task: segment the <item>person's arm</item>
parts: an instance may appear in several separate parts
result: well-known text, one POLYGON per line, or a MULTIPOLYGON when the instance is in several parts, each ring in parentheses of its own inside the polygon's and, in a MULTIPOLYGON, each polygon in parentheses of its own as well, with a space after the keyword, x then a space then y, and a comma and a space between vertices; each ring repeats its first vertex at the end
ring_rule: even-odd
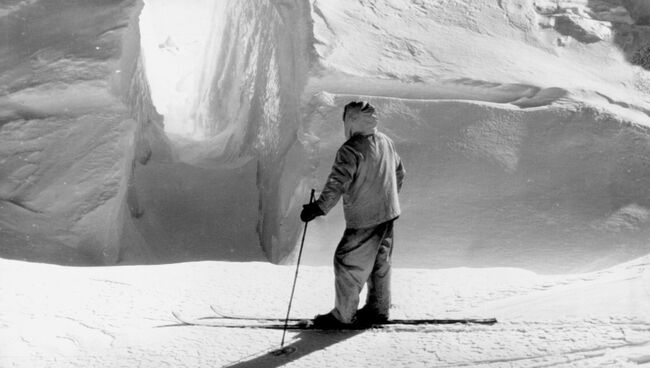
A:
POLYGON ((354 149, 344 144, 337 152, 335 160, 333 165, 332 170, 316 203, 325 215, 334 207, 341 197, 348 189, 352 181, 357 170, 359 159, 358 154, 354 149))
POLYGON ((401 159, 397 153, 395 154, 396 160, 396 170, 397 188, 398 194, 401 190, 402 186, 405 176, 406 171, 405 170, 401 159))

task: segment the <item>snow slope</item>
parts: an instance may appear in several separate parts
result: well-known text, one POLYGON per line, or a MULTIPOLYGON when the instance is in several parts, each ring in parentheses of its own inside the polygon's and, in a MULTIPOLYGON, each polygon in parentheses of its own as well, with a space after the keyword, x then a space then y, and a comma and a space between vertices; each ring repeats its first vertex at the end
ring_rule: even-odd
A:
MULTIPOLYGON (((164 265, 75 268, 0 259, 0 367, 100 366, 232 366, 237 367, 314 366, 524 366, 638 366, 650 364, 649 222, 649 72, 635 64, 649 40, 647 4, 640 0, 507 0, 495 1, 341 0, 195 1, 118 1, 8 0, 0 8, 0 257, 43 262, 82 265, 205 261, 164 265), (349 99, 369 99, 379 108, 381 129, 393 137, 408 169, 395 253, 393 317, 498 317, 496 326, 442 326, 347 333, 289 333, 297 352, 284 359, 264 354, 278 345, 280 332, 178 326, 169 313, 173 308, 190 317, 210 316, 210 303, 228 312, 284 316, 294 269, 264 262, 292 262, 302 225, 296 217, 311 188, 322 185, 342 136, 340 114, 349 99)), ((331 252, 343 226, 340 210, 310 224, 298 287, 292 314, 307 317, 327 311, 333 300, 331 252)))
MULTIPOLYGON (((172 143, 181 161, 211 168, 257 162, 257 191, 250 194, 259 197, 259 215, 256 219, 260 245, 273 263, 293 260, 301 224, 295 220, 312 187, 320 188, 343 137, 340 128, 341 109, 349 100, 367 98, 379 106, 381 127, 395 138, 410 174, 402 196, 405 210, 398 229, 399 252, 394 259, 398 265, 423 267, 478 266, 515 266, 546 272, 580 272, 610 266, 648 253, 648 124, 648 71, 631 63, 631 57, 649 38, 640 18, 642 6, 630 1, 371 1, 284 1, 256 3, 223 2, 199 40, 215 51, 202 57, 199 82, 189 83, 188 78, 158 73, 177 82, 174 87, 157 91, 186 96, 193 112, 182 118, 170 117, 172 143), (175 135, 177 129, 186 132, 182 138, 175 135)), ((161 11, 175 2, 147 4, 165 26, 154 29, 156 52, 146 52, 152 71, 163 72, 157 64, 189 68, 192 45, 178 46, 179 53, 170 53, 166 39, 182 39, 189 27, 174 27, 175 13, 161 11)), ((314 265, 328 264, 336 236, 344 228, 339 211, 315 222, 310 247, 319 249, 305 261, 314 265)), ((206 5, 191 29, 201 28, 210 7, 206 5)), ((171 110, 177 99, 171 98, 160 110, 171 110)))
MULTIPOLYGON (((579 272, 606 267, 648 253, 647 190, 648 172, 648 72, 628 62, 629 54, 647 41, 646 29, 635 24, 623 1, 480 1, 424 2, 395 0, 377 2, 355 1, 314 1, 312 9, 316 58, 315 70, 304 89, 303 142, 317 171, 307 186, 319 187, 326 177, 336 148, 343 140, 340 124, 341 108, 350 100, 364 98, 378 105, 381 128, 394 138, 407 167, 407 180, 401 197, 404 211, 397 228, 396 264, 421 267, 478 266, 514 266, 545 272, 579 272)), ((343 226, 339 213, 316 221, 317 253, 306 262, 322 265, 333 246, 332 234, 341 233, 343 226)), ((305 191, 298 191, 296 197, 305 197, 305 191)))
MULTIPOLYGON (((401 197, 404 214, 398 222, 396 262, 418 267, 473 266, 515 266, 547 272, 576 271, 608 266, 648 252, 647 191, 648 139, 646 127, 627 123, 606 109, 567 100, 552 106, 527 109, 493 103, 481 103, 462 100, 410 100, 369 97, 381 113, 384 130, 394 137, 406 165, 408 180, 401 197)), ((339 117, 339 106, 354 97, 322 94, 320 107, 310 117, 314 134, 322 138, 316 158, 320 164, 316 179, 326 178, 333 153, 343 136, 339 126, 331 126, 339 117)), ((326 244, 313 263, 332 250, 331 234, 340 232, 343 226, 340 212, 317 221, 310 230, 318 235, 309 245, 326 244)))
MULTIPOLYGON (((274 263, 292 259, 301 225, 295 218, 310 188, 321 185, 341 136, 337 132, 339 110, 348 99, 370 98, 385 107, 385 128, 397 137, 411 169, 410 184, 405 190, 405 243, 413 257, 396 260, 404 265, 437 267, 473 263, 472 258, 507 265, 531 267, 548 272, 593 269, 644 254, 646 160, 647 72, 629 62, 648 37, 642 23, 643 6, 631 1, 420 2, 398 1, 366 2, 274 1, 251 4, 231 1, 194 3, 191 7, 171 0, 147 3, 141 18, 144 63, 156 107, 165 114, 165 126, 176 161, 223 173, 220 180, 235 189, 221 198, 240 193, 237 170, 248 168, 247 178, 256 177, 246 195, 257 200, 246 202, 241 219, 259 232, 259 245, 274 263), (457 187, 462 189, 447 198, 446 209, 439 210, 439 197, 457 187), (550 137, 541 136, 531 125, 554 131, 550 137), (573 258, 562 257, 562 248, 572 249, 573 258), (483 108, 490 119, 508 119, 508 123, 483 119, 483 108), (428 141, 436 144, 435 153, 424 147, 428 141), (533 143, 530 151, 520 150, 521 144, 533 143), (541 253, 548 262, 537 266, 541 253), (501 248, 488 258, 482 253, 501 248), (564 141, 562 145, 550 144, 550 139, 564 141), (566 119, 576 123, 564 129, 566 119), (599 155, 611 157, 600 164, 599 155), (464 122, 445 121, 454 116, 464 122), (487 229, 504 229, 498 235, 487 229), (443 116, 433 109, 442 106, 443 116)), ((214 213, 213 221, 194 228, 175 227, 199 254, 208 254, 210 248, 231 246, 192 235, 210 231, 212 224, 224 229, 229 222, 210 201, 196 204, 195 214, 214 213)), ((144 209, 142 201, 132 201, 141 209, 143 221, 134 222, 140 233, 157 234, 179 221, 173 206, 144 209)), ((144 236, 148 256, 140 250, 123 252, 126 261, 169 260, 186 249, 175 241, 161 246, 159 238, 144 236)), ((145 179, 132 186, 134 199, 162 192, 145 179)), ((134 165, 134 178, 160 177, 160 166, 134 165)), ((318 236, 317 245, 323 252, 309 262, 322 265, 333 239, 318 236)), ((330 219, 314 229, 320 234, 339 233, 342 222, 330 219)), ((211 181, 200 175, 183 176, 194 188, 210 188, 211 181)), ((160 196, 197 197, 195 192, 182 190, 160 196)), ((164 162, 170 176, 184 165, 164 162)), ((166 151, 168 143, 149 145, 149 149, 166 151)))
MULTIPOLYGON (((437 317, 496 316, 500 322, 492 326, 434 326, 421 328, 397 327, 387 330, 356 332, 288 332, 288 344, 299 349, 289 357, 277 358, 265 353, 279 346, 282 331, 182 326, 174 320, 170 312, 176 310, 189 317, 209 317, 211 304, 225 312, 281 317, 285 314, 294 268, 263 263, 203 262, 155 266, 75 268, 1 260, 0 279, 12 281, 0 284, 0 367, 279 367, 439 367, 462 366, 491 367, 635 367, 650 364, 650 270, 648 256, 601 271, 582 274, 545 276, 518 269, 500 268, 479 270, 467 268, 431 270, 419 269, 396 269, 394 273, 393 317, 437 317)), ((309 317, 326 311, 333 301, 332 275, 329 267, 301 267, 292 316, 309 317)))
MULTIPOLYGON (((8 2, 0 14, 5 37, 0 54, 2 125, 0 193, 1 253, 4 257, 74 264, 152 263, 204 259, 292 261, 302 225, 296 218, 312 187, 322 186, 336 148, 342 141, 339 119, 342 106, 351 99, 368 98, 379 106, 382 128, 394 137, 410 174, 402 198, 405 210, 398 231, 397 265, 422 267, 481 266, 515 266, 545 272, 580 272, 610 266, 648 253, 648 71, 632 62, 648 41, 644 2, 617 0, 533 1, 330 1, 194 2, 192 7, 170 0, 147 3, 140 19, 141 2, 127 1, 101 5, 70 2, 8 2)), ((319 250, 306 262, 326 265, 342 224, 340 212, 314 223, 311 247, 319 250)))

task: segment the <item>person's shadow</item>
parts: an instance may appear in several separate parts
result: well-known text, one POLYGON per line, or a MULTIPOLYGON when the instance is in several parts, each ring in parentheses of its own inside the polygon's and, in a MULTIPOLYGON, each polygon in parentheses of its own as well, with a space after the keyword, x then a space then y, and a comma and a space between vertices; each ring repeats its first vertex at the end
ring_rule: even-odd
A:
POLYGON ((284 346, 284 350, 294 351, 288 354, 274 355, 271 351, 266 351, 253 357, 244 358, 224 366, 228 368, 253 368, 257 367, 270 368, 279 367, 308 355, 316 351, 321 350, 338 343, 353 337, 363 332, 363 330, 351 330, 347 331, 304 331, 299 333, 295 338, 293 343, 284 346))

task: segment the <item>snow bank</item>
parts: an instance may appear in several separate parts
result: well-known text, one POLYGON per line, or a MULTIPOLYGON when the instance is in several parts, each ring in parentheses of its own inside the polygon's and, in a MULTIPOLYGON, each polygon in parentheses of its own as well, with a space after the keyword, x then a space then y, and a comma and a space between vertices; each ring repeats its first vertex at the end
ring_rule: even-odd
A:
MULTIPOLYGON (((472 266, 479 267, 486 265, 514 266, 548 272, 574 271, 611 265, 648 252, 646 240, 649 232, 647 190, 650 139, 646 126, 622 120, 614 111, 577 102, 526 109, 500 104, 453 100, 407 100, 367 97, 380 111, 381 128, 395 139, 407 169, 408 180, 401 195, 403 212, 399 221, 395 259, 398 264, 420 267, 472 266)), ((312 134, 322 138, 313 159, 318 168, 314 178, 326 178, 334 152, 343 136, 339 122, 341 107, 354 96, 321 94, 313 105, 319 107, 307 116, 312 134)), ((344 225, 338 214, 316 221, 309 238, 317 248, 306 252, 307 263, 319 264, 332 250, 332 235, 341 232, 344 225)))
MULTIPOLYGON (((363 97, 378 105, 381 128, 394 138, 407 167, 407 180, 401 197, 404 211, 397 228, 396 264, 407 266, 431 267, 496 265, 522 267, 544 272, 573 272, 607 266, 648 253, 647 183, 650 178, 648 148, 648 72, 628 63, 625 50, 641 47, 648 32, 636 26, 624 5, 582 1, 544 1, 460 2, 446 8, 443 4, 394 0, 370 4, 363 2, 314 1, 312 10, 318 73, 311 74, 303 96, 304 145, 312 148, 311 161, 317 169, 312 182, 316 186, 325 181, 335 150, 343 140, 339 115, 347 101, 363 97), (619 44, 624 25, 632 36, 626 45, 619 44)), ((306 253, 307 263, 320 264, 331 254, 335 241, 332 234, 340 233, 344 224, 336 215, 314 222, 314 251, 306 253)))
POLYGON ((149 99, 139 60, 139 33, 137 19, 141 5, 138 1, 121 1, 108 4, 77 1, 31 1, 11 3, 0 8, 0 25, 4 41, 0 50, 0 180, 0 228, 2 232, 1 255, 23 259, 72 263, 114 263, 118 260, 128 212, 125 205, 133 160, 136 155, 134 137, 144 129, 154 129, 158 119, 149 99))
MULTIPOLYGON (((143 57, 139 53, 138 4, 134 2, 74 7, 68 3, 17 3, 1 8, 2 25, 12 36, 1 50, 3 139, 0 184, 2 203, 3 255, 41 260, 79 248, 95 262, 165 262, 192 259, 219 259, 292 261, 302 225, 297 217, 311 187, 322 186, 336 148, 343 140, 340 130, 340 109, 351 99, 368 98, 378 105, 384 130, 394 137, 407 165, 408 177, 402 198, 405 211, 399 223, 397 264, 421 267, 508 265, 550 272, 597 268, 648 253, 648 144, 650 74, 631 60, 650 39, 643 20, 643 1, 456 1, 451 3, 393 0, 375 2, 339 0, 293 0, 192 2, 166 0, 147 3, 141 17, 143 57)), ((327 263, 342 226, 340 213, 313 223, 306 256, 313 265, 327 263)))

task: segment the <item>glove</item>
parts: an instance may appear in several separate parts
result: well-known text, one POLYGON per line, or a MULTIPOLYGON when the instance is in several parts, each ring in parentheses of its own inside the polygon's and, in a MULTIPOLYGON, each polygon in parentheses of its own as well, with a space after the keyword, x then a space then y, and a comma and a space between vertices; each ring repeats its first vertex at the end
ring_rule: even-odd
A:
POLYGON ((325 214, 323 212, 320 208, 315 202, 303 205, 303 209, 300 215, 301 220, 304 222, 308 222, 319 216, 321 216, 325 214))

